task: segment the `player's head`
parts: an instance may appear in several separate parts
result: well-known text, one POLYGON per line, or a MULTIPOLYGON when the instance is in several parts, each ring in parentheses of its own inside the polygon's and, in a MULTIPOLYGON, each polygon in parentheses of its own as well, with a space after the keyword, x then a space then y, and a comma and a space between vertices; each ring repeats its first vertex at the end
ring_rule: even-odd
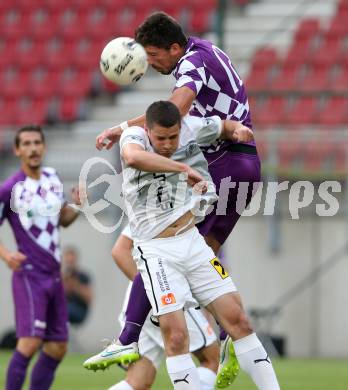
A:
POLYGON ((45 150, 45 140, 43 132, 40 126, 36 125, 28 125, 20 128, 17 132, 15 136, 14 143, 14 151, 16 156, 20 159, 22 164, 26 165, 29 169, 38 169, 41 165, 45 150))
POLYGON ((168 101, 158 101, 151 104, 146 111, 146 116, 145 127, 152 145, 156 153, 169 158, 178 148, 181 123, 181 117, 178 108, 172 103, 168 101))
POLYGON ((184 53, 187 43, 187 39, 180 25, 170 16, 162 12, 158 12, 149 16, 135 31, 135 40, 145 48, 148 58, 149 64, 157 71, 163 74, 170 74, 174 69, 177 63, 184 53))

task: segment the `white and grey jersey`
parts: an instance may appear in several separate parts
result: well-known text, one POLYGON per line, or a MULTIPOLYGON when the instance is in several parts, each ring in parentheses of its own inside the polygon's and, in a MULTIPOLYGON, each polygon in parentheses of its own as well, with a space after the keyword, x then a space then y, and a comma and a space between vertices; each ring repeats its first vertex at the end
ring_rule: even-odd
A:
MULTIPOLYGON (((188 165, 199 172, 210 185, 207 193, 200 195, 193 192, 192 187, 187 184, 186 175, 182 173, 153 173, 141 171, 127 166, 122 158, 123 172, 123 193, 130 225, 131 234, 135 241, 147 240, 155 237, 188 211, 192 211, 195 216, 196 223, 203 219, 209 206, 217 200, 216 190, 208 171, 208 166, 199 146, 212 143, 221 135, 221 119, 217 117, 202 118, 194 117, 185 117, 182 122, 178 148, 171 158, 176 161, 184 163, 188 165)), ((154 152, 146 132, 143 128, 134 126, 127 129, 122 133, 120 143, 121 155, 124 145, 131 143, 140 145, 145 151, 154 152)))

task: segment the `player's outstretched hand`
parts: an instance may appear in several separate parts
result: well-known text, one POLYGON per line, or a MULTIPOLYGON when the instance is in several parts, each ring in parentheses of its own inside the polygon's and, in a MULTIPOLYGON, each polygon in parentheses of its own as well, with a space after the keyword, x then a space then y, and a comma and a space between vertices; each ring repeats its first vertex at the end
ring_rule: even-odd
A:
POLYGON ((253 132, 250 128, 246 126, 241 123, 238 123, 236 126, 232 137, 234 142, 244 142, 242 143, 250 142, 254 140, 254 136, 253 132))
POLYGON ((18 271, 20 268, 23 261, 25 261, 26 257, 24 254, 18 251, 16 252, 10 252, 7 257, 6 260, 6 262, 9 268, 14 271, 18 271))
POLYGON ((121 127, 120 126, 116 126, 112 128, 110 128, 105 130, 96 137, 96 147, 99 151, 105 148, 108 150, 111 149, 114 144, 119 141, 122 131, 121 127))

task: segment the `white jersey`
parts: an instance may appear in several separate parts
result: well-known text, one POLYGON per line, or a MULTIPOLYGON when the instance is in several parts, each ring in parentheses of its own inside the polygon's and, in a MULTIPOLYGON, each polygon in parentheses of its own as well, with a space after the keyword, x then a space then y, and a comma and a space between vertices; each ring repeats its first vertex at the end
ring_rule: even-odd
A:
MULTIPOLYGON (((209 206, 217 200, 215 187, 208 172, 208 166, 199 146, 209 145, 219 137, 221 132, 221 119, 215 116, 209 118, 185 117, 182 122, 178 148, 171 158, 176 161, 184 163, 188 165, 199 172, 209 184, 207 193, 201 195, 195 194, 187 183, 185 175, 176 173, 154 173, 146 172, 127 166, 122 158, 123 174, 123 192, 132 236, 136 241, 148 240, 155 237, 188 211, 192 211, 196 218, 196 223, 203 219, 209 206)), ((134 126, 127 129, 123 132, 120 141, 121 154, 124 146, 131 143, 139 145, 147 152, 154 152, 146 132, 143 128, 134 126)))

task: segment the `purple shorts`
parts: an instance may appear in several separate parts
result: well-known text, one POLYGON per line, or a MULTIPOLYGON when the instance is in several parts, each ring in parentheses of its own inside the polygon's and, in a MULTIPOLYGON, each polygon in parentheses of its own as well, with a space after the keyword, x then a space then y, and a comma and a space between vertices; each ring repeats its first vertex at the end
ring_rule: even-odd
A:
POLYGON ((12 282, 12 288, 14 300, 17 338, 24 337, 38 337, 47 341, 68 341, 68 329, 67 324, 68 320, 66 302, 64 291, 60 275, 58 274, 52 275, 39 273, 33 271, 22 271, 13 273, 12 282))
POLYGON ((197 225, 200 232, 203 236, 211 235, 222 245, 230 234, 238 220, 242 212, 250 202, 253 192, 258 186, 253 184, 260 182, 261 178, 260 170, 261 166, 260 161, 255 148, 248 147, 253 154, 243 153, 234 151, 224 150, 212 153, 204 153, 208 163, 209 171, 218 192, 219 199, 211 213, 207 215, 203 221, 197 225), (239 183, 249 183, 249 186, 239 183), (220 185, 225 188, 220 190, 220 185))

